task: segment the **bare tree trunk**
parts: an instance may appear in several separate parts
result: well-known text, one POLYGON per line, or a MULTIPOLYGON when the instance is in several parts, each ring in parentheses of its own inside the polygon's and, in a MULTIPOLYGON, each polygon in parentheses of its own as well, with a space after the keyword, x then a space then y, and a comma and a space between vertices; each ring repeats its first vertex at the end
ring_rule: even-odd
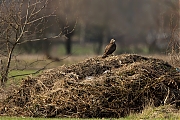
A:
MULTIPOLYGON (((3 67, 4 69, 3 64, 3 62, 0 58, 0 68, 1 74, 0 72, 1 76, 1 79, 2 79, 3 75, 4 74, 3 71, 4 73, 3 67)), ((4 85, 3 84, 2 80, 1 80, 1 83, 0 85, 4 85)))
POLYGON ((5 70, 2 75, 1 82, 1 83, 3 86, 5 82, 7 82, 8 75, 11 62, 12 56, 12 54, 16 45, 17 44, 14 44, 11 49, 9 53, 8 58, 7 65, 5 66, 5 70))
POLYGON ((71 54, 71 49, 72 43, 71 38, 68 38, 66 41, 66 53, 67 55, 71 54))
POLYGON ((66 45, 66 54, 69 55, 72 53, 72 37, 74 33, 75 32, 70 32, 72 33, 69 33, 65 36, 67 37, 65 45, 66 45))

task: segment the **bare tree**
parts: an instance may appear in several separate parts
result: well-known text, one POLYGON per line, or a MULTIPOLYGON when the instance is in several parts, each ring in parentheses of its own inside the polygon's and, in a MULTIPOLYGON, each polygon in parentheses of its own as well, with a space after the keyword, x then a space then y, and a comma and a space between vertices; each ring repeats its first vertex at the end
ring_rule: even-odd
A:
POLYGON ((170 16, 170 18, 168 22, 169 22, 169 27, 168 32, 170 33, 169 38, 169 43, 167 48, 167 52, 170 57, 170 63, 175 67, 179 69, 180 67, 180 25, 179 21, 180 17, 179 6, 177 5, 177 1, 173 1, 166 3, 169 4, 172 6, 173 6, 169 16, 170 16))
POLYGON ((1 80, 1 84, 5 83, 7 80, 10 67, 12 58, 14 57, 14 53, 17 47, 18 46, 24 43, 29 42, 35 41, 46 40, 54 38, 59 38, 62 34, 62 29, 57 27, 56 30, 56 34, 52 36, 46 36, 46 32, 49 28, 56 27, 55 23, 54 23, 50 20, 55 19, 56 19, 57 15, 56 12, 58 8, 59 7, 55 8, 50 7, 50 2, 51 4, 52 0, 2 0, 0 4, 0 47, 1 51, 0 52, 0 56, 2 59, 1 80))

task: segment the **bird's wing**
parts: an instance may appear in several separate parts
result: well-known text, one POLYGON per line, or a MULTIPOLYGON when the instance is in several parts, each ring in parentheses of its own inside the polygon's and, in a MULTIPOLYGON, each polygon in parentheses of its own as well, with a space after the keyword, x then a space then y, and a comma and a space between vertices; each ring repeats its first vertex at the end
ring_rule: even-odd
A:
POLYGON ((108 44, 105 48, 104 54, 107 54, 111 46, 111 44, 108 44))

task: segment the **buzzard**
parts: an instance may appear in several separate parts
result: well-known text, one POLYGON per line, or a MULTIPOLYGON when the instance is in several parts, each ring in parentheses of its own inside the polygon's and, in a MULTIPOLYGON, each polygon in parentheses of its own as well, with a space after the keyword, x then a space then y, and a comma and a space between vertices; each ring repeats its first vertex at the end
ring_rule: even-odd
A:
POLYGON ((108 55, 113 53, 116 49, 116 46, 114 38, 113 40, 112 38, 110 42, 105 48, 105 49, 104 53, 102 57, 103 58, 107 57, 108 55))

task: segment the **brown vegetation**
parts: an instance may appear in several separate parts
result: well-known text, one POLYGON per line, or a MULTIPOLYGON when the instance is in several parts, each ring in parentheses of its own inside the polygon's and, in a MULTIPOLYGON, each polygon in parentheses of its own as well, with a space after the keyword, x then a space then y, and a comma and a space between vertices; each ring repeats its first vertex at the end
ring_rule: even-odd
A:
POLYGON ((79 117, 84 118, 99 117, 97 118, 106 117, 120 117, 129 115, 129 113, 137 112, 141 112, 146 106, 151 105, 158 106, 168 104, 175 104, 177 108, 179 106, 180 86, 180 73, 168 63, 158 59, 150 58, 129 54, 122 54, 124 55, 110 56, 104 59, 100 57, 91 58, 69 66, 61 66, 57 68, 47 70, 37 77, 29 77, 23 80, 22 85, 4 100, 0 105, 1 115, 16 116, 50 117, 79 117))

